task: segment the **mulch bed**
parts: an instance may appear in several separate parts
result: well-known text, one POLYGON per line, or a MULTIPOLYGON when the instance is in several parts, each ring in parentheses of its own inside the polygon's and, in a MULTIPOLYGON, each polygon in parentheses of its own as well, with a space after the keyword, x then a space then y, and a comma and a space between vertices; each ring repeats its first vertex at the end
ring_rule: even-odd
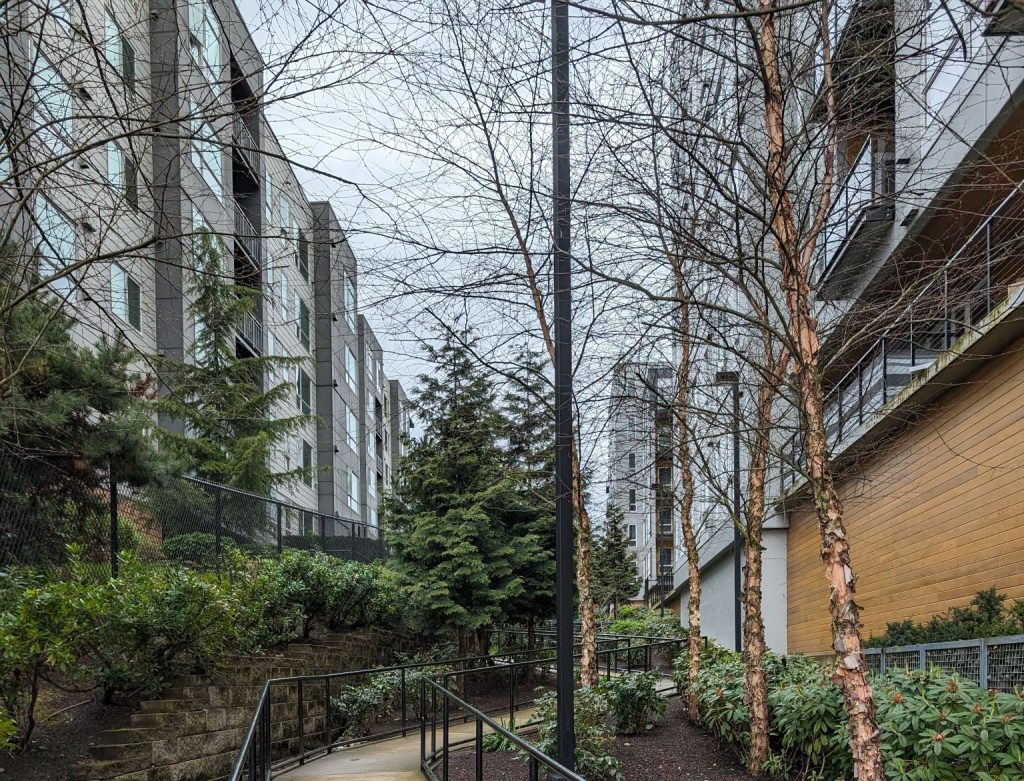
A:
MULTIPOLYGON (((673 697, 661 723, 645 735, 616 736, 613 751, 622 763, 627 781, 747 781, 751 779, 733 753, 704 731, 692 725, 687 717, 684 702, 673 697)), ((506 752, 484 754, 484 778, 488 781, 525 781, 528 777, 527 767, 516 755, 506 752)), ((450 756, 449 781, 476 781, 474 753, 462 751, 450 756)))
POLYGON ((137 708, 137 702, 105 705, 95 701, 87 694, 62 692, 49 686, 41 690, 37 713, 37 722, 30 745, 25 752, 13 756, 0 752, 0 781, 66 781, 70 769, 78 760, 88 758, 88 747, 100 743, 100 734, 105 730, 129 727, 131 713, 137 708))

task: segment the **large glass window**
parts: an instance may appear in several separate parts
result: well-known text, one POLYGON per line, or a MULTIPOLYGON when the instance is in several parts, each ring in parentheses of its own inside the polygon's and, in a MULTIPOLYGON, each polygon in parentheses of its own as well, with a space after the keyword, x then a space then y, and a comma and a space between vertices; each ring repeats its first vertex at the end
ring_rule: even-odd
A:
POLYGON ((356 301, 355 288, 348 275, 345 275, 343 280, 344 294, 344 303, 345 317, 350 329, 353 334, 356 330, 356 301))
POLYGON ((345 347, 345 365, 346 381, 350 389, 354 391, 358 389, 357 379, 358 375, 357 362, 354 352, 349 347, 345 347))
POLYGON ((637 505, 636 489, 629 489, 628 496, 629 503, 627 508, 631 511, 636 511, 637 505))
POLYGON ((346 431, 348 446, 354 451, 358 452, 358 425, 357 418, 353 411, 346 406, 346 431))
POLYGON ((359 475, 354 471, 349 471, 348 476, 348 495, 347 499, 349 508, 357 513, 360 507, 359 490, 359 475))
MULTIPOLYGON (((40 274, 43 279, 56 275, 76 261, 76 232, 74 224, 69 220, 45 197, 40 195, 35 198, 35 216, 38 250, 40 257, 40 274)), ((52 280, 48 284, 51 290, 67 300, 74 297, 75 284, 73 278, 69 274, 52 280)))
POLYGON ((296 325, 296 333, 303 347, 307 350, 311 348, 310 327, 310 315, 309 308, 303 300, 298 299, 298 315, 296 325))
POLYGON ((209 83, 214 84, 219 81, 221 57, 220 48, 220 26, 211 4, 203 0, 193 0, 190 4, 190 46, 193 58, 200 68, 209 83))
POLYGON ((307 471, 305 476, 306 484, 311 487, 313 486, 315 477, 312 467, 313 467, 312 445, 304 440, 301 442, 302 448, 302 468, 307 471))
POLYGON ((114 264, 111 268, 111 308, 113 314, 137 330, 141 329, 141 293, 139 284, 120 265, 114 264))
POLYGON ((302 368, 296 368, 296 403, 299 410, 304 414, 310 414, 311 410, 311 385, 309 376, 302 368))
POLYGON ((72 100, 71 89, 56 70, 44 56, 40 55, 36 61, 32 76, 32 85, 36 100, 35 120, 37 133, 51 149, 60 154, 66 154, 69 150, 68 140, 71 134, 72 100))
POLYGON ((108 9, 105 13, 103 50, 107 61, 123 79, 129 88, 134 88, 135 80, 135 53, 134 48, 121 30, 112 12, 108 9))
POLYGON ((191 160, 193 165, 200 173, 210 188, 219 199, 223 199, 222 166, 222 148, 211 125, 203 119, 199 113, 197 108, 193 103, 192 108, 192 119, 191 160))

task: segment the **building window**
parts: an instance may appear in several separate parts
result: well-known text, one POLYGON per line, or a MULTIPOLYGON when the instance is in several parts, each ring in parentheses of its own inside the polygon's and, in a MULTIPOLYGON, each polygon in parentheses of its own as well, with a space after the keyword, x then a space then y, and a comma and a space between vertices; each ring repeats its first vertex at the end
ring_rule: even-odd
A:
POLYGON ((637 524, 628 524, 627 529, 627 536, 630 543, 635 545, 637 540, 637 524))
POLYGON ((346 432, 348 444, 352 451, 358 452, 358 425, 356 416, 351 409, 346 406, 346 432))
POLYGON ((108 62, 122 78, 129 89, 134 89, 135 83, 135 66, 136 60, 134 48, 122 32, 112 12, 108 9, 105 14, 104 27, 104 53, 108 62))
POLYGON ((356 357, 350 347, 345 347, 345 364, 346 382, 351 390, 356 391, 358 387, 357 382, 358 373, 356 357))
POLYGON ((296 324, 296 334, 300 341, 304 349, 309 350, 311 345, 310 330, 310 315, 308 307, 305 302, 300 299, 298 301, 298 316, 296 324))
POLYGON ((113 264, 110 271, 112 313, 119 318, 137 330, 141 330, 141 295, 140 287, 136 280, 119 265, 113 264))
POLYGON ((637 511, 637 502, 636 489, 629 489, 628 495, 629 499, 628 504, 628 509, 631 511, 637 511))
POLYGON ((360 504, 359 499, 359 476, 353 471, 349 471, 348 476, 348 495, 347 499, 349 508, 358 513, 360 504))
POLYGON ((636 457, 635 453, 628 453, 628 467, 631 471, 636 469, 636 457))
POLYGON ((281 296, 280 307, 280 314, 282 321, 286 322, 291 319, 289 291, 288 279, 283 270, 280 275, 280 292, 281 296))
POLYGON ((309 243, 303 231, 298 228, 298 268, 304 280, 309 281, 309 243))
POLYGON ((268 224, 272 222, 273 214, 273 178, 271 172, 266 172, 264 176, 264 200, 267 222, 268 224))
MULTIPOLYGON (((278 382, 278 370, 276 361, 267 361, 267 381, 269 388, 275 387, 278 382)), ((272 329, 267 329, 267 357, 273 357, 277 355, 276 348, 276 340, 272 329)))
POLYGON ((299 410, 304 414, 310 414, 311 410, 311 387, 310 378, 303 369, 299 368, 296 371, 296 403, 299 410))
POLYGON ((196 106, 192 104, 192 119, 191 160, 193 165, 200 173, 207 184, 220 201, 223 197, 221 147, 213 130, 209 123, 202 119, 196 106))
POLYGON ((350 329, 354 333, 356 330, 356 297, 355 288, 348 275, 345 275, 343 280, 344 292, 344 303, 345 317, 350 329))
POLYGON ((192 0, 189 8, 190 48, 193 59, 200 68, 208 83, 215 84, 219 81, 221 56, 220 49, 220 34, 219 23, 211 4, 203 0, 192 0))
POLYGON ((309 443, 304 440, 302 442, 302 469, 306 470, 305 479, 307 485, 312 487, 314 483, 312 447, 309 443))
POLYGON ((659 467, 658 472, 658 483, 662 486, 669 486, 671 483, 671 467, 659 467))
POLYGON ((107 145, 106 149, 108 182, 115 191, 124 197, 125 201, 135 210, 139 209, 138 190, 138 178, 137 167, 132 157, 124 152, 118 143, 111 141, 107 145))
MULTIPOLYGON (((61 212, 46 198, 40 195, 35 200, 35 218, 37 233, 37 244, 40 257, 40 274, 43 279, 56 275, 76 261, 76 232, 74 224, 65 218, 61 212)), ((51 290, 65 300, 70 300, 74 297, 75 283, 70 274, 52 280, 47 283, 51 290)))
POLYGON ((37 133, 52 150, 60 154, 66 154, 69 150, 68 140, 71 136, 72 98, 71 89, 56 70, 44 56, 39 55, 32 76, 32 85, 36 100, 35 122, 37 133))
POLYGON ((661 548, 659 551, 659 575, 672 575, 672 568, 673 552, 672 548, 661 548))
POLYGON ((283 235, 287 236, 290 225, 290 203, 286 197, 282 196, 280 203, 280 217, 281 227, 283 235))

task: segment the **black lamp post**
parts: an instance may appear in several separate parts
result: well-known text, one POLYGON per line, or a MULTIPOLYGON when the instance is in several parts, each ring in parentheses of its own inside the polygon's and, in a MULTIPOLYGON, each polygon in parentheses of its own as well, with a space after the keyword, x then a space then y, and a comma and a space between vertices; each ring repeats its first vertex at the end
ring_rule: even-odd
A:
POLYGON ((742 537, 739 526, 742 515, 740 481, 740 377, 738 371, 720 371, 715 374, 716 385, 731 385, 733 414, 733 500, 734 526, 733 551, 734 579, 734 599, 735 605, 734 626, 735 632, 734 639, 736 651, 742 651, 742 537))
POLYGON ((554 361, 556 524, 556 671, 558 761, 568 770, 575 770, 574 697, 573 682, 573 564, 572 377, 570 223, 569 110, 569 9, 567 0, 551 0, 552 41, 553 209, 554 323, 555 356, 554 361))

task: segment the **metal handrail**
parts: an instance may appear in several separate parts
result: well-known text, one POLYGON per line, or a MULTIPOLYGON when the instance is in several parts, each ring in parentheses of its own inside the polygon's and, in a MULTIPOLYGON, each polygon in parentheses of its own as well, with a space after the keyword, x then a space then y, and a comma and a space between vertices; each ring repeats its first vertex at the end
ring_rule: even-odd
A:
MULTIPOLYGON (((963 257, 981 239, 986 240, 986 262, 990 264, 995 248, 991 244, 989 232, 994 221, 1001 217, 1014 200, 1024 195, 1024 182, 1019 182, 999 203, 978 227, 974 229, 929 281, 914 294, 885 328, 883 334, 870 345, 824 396, 823 402, 826 409, 851 388, 854 382, 860 382, 862 387, 859 394, 857 416, 860 425, 868 415, 883 407, 898 390, 891 393, 888 378, 888 365, 891 351, 887 349, 896 332, 911 328, 923 303, 931 299, 938 287, 947 285, 950 271, 958 265, 963 257), (881 403, 868 409, 874 397, 863 393, 863 372, 881 357, 881 403)), ((783 443, 783 451, 789 450, 795 463, 801 432, 796 431, 783 443)), ((988 311, 992 311, 997 304, 992 299, 992 288, 990 283, 981 292, 988 296, 988 311)), ((950 349, 952 332, 947 328, 942 352, 950 349)), ((944 288, 942 314, 947 321, 950 314, 944 288)), ((789 483, 795 482, 797 469, 794 464, 789 464, 789 483)), ((783 486, 786 482, 787 464, 783 463, 783 486)))
POLYGON ((234 234, 237 241, 258 270, 261 266, 262 259, 260 235, 239 202, 234 199, 234 234))
POLYGON ((255 178, 259 181, 259 161, 260 149, 251 132, 240 115, 235 115, 233 123, 232 141, 241 158, 255 178))

